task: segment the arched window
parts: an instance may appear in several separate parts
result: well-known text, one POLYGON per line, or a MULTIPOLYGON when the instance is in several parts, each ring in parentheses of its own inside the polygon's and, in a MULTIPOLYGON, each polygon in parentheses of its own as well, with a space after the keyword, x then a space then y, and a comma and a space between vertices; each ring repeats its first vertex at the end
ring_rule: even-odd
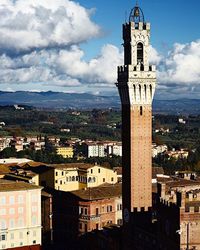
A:
POLYGON ((140 64, 138 63, 143 64, 143 45, 140 41, 137 45, 137 64, 140 64))
POLYGON ((150 96, 152 99, 152 85, 150 85, 150 96))
POLYGON ((72 179, 72 181, 75 181, 75 176, 73 176, 72 179))
POLYGON ((89 183, 93 180, 92 179, 90 176, 88 179, 88 183, 89 183))
POLYGON ((71 179, 71 175, 69 178, 69 182, 70 182, 72 178, 71 179))

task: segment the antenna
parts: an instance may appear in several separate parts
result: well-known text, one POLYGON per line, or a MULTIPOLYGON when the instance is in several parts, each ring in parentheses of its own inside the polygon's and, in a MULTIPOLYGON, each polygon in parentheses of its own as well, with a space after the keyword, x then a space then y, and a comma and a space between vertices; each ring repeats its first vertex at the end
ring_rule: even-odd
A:
POLYGON ((136 7, 140 6, 138 4, 138 0, 136 0, 136 7))

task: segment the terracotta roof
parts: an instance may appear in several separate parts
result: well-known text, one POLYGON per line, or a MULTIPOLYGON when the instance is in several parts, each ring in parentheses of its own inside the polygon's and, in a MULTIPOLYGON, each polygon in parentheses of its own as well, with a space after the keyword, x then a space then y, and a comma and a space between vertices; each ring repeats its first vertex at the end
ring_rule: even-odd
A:
POLYGON ((95 166, 93 164, 83 163, 68 163, 66 164, 56 164, 48 165, 56 169, 61 168, 61 169, 70 168, 76 168, 87 169, 95 166))
POLYGON ((120 183, 116 183, 118 184, 106 184, 96 187, 92 188, 88 188, 84 190, 82 190, 72 191, 71 193, 76 196, 83 200, 96 200, 110 198, 114 197, 118 197, 122 195, 122 188, 120 183))
POLYGON ((42 187, 34 185, 24 182, 19 182, 11 181, 0 179, 0 192, 15 191, 27 190, 38 189, 42 189, 42 187))

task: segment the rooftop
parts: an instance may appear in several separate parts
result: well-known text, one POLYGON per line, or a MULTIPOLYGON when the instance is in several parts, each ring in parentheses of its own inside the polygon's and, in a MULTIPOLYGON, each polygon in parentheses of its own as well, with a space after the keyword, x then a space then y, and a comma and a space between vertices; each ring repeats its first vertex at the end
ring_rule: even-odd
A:
POLYGON ((116 183, 118 184, 104 184, 100 186, 92 188, 88 188, 84 190, 82 190, 72 191, 71 193, 76 196, 83 200, 94 200, 105 199, 109 198, 118 197, 122 195, 122 187, 120 183, 116 183))
POLYGON ((20 182, 10 181, 2 179, 0 179, 0 192, 18 191, 26 190, 41 189, 42 189, 42 187, 34 185, 24 182, 20 182))

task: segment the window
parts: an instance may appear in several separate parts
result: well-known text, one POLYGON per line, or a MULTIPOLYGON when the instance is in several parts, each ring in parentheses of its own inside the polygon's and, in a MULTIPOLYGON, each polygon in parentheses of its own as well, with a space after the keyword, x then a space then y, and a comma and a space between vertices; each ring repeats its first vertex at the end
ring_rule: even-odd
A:
POLYGON ((114 180, 113 176, 111 179, 111 182, 115 181, 114 180))
POLYGON ((24 202, 24 198, 23 195, 19 195, 18 198, 18 203, 22 204, 24 202))
POLYGON ((100 229, 99 228, 99 224, 97 222, 96 226, 96 230, 100 229))
POLYGON ((56 180, 55 183, 58 183, 58 180, 56 180))
POLYGON ((84 209, 84 214, 87 215, 87 208, 84 209))
POLYGON ((62 185, 62 180, 60 180, 60 185, 62 185))
POLYGON ((0 198, 0 205, 5 205, 6 203, 6 196, 5 198, 4 196, 0 198))
POLYGON ((110 205, 108 206, 107 207, 107 212, 112 212, 112 206, 110 205))
POLYGON ((72 179, 72 181, 75 181, 75 176, 73 176, 72 179))
POLYGON ((24 222, 23 218, 19 218, 18 221, 18 225, 19 227, 23 227, 24 226, 24 222))
POLYGON ((32 206, 32 212, 37 212, 37 206, 32 206))
POLYGON ((143 63, 143 44, 142 43, 138 43, 137 46, 137 61, 138 65, 139 63, 143 63))
POLYGON ((91 169, 91 174, 93 174, 93 169, 91 169))
POLYGON ((76 181, 79 181, 79 177, 77 175, 76 177, 76 181))
POLYGON ((103 205, 102 208, 102 212, 105 212, 105 209, 103 205))
POLYGON ((100 167, 98 170, 98 173, 100 173, 100 167))
POLYGON ((14 219, 10 219, 9 222, 9 226, 12 230, 13 227, 14 229, 15 223, 14 219))
POLYGON ((88 179, 88 183, 89 183, 93 180, 92 179, 90 176, 88 179))
POLYGON ((103 178, 103 182, 105 182, 105 178, 103 178))
POLYGON ((80 212, 80 214, 83 214, 84 209, 81 207, 80 212))
POLYGON ((93 178, 93 182, 96 182, 96 178, 94 176, 93 178))
POLYGON ((23 207, 19 207, 18 209, 18 213, 21 214, 24 212, 24 208, 23 207))
POLYGON ((6 215, 6 209, 0 209, 0 215, 6 215))
POLYGON ((56 176, 58 176, 58 172, 56 170, 55 174, 56 172, 56 176))
POLYGON ((143 109, 141 105, 140 107, 140 114, 142 117, 143 113, 143 109))
POLYGON ((33 244, 36 244, 36 240, 33 240, 33 244))
POLYGON ((37 218, 34 214, 34 216, 32 216, 32 224, 34 227, 37 223, 37 218))
POLYGON ((84 224, 84 227, 86 233, 87 231, 87 224, 84 224))
POLYGON ((7 227, 6 222, 3 218, 1 221, 0 219, 0 229, 6 229, 6 225, 7 227))
POLYGON ((0 241, 5 241, 6 239, 6 234, 0 234, 0 241))
POLYGON ((96 208, 96 216, 100 215, 99 214, 99 208, 96 208))
POLYGON ((14 233, 11 233, 10 235, 10 239, 13 240, 14 238, 14 233))
POLYGON ((31 197, 31 201, 33 202, 37 202, 38 200, 38 198, 36 194, 32 194, 31 197))
POLYGON ((62 170, 62 175, 63 177, 64 173, 62 170))
POLYGON ((15 214, 15 209, 14 208, 10 208, 9 211, 10 216, 11 215, 15 214))
POLYGON ((15 200, 14 196, 10 196, 9 199, 10 206, 11 204, 12 206, 15 202, 15 200))

